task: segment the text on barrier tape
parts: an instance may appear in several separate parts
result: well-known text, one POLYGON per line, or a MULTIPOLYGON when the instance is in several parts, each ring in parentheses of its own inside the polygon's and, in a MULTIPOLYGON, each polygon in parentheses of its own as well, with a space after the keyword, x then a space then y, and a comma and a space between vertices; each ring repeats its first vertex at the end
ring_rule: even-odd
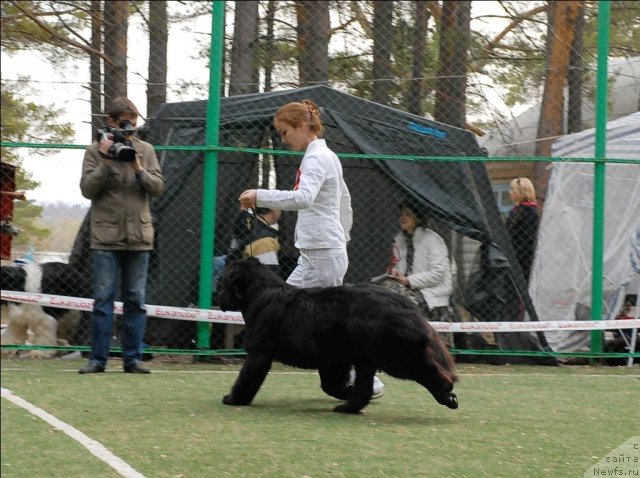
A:
MULTIPOLYGON (((590 330, 631 329, 640 328, 640 319, 623 320, 567 321, 503 322, 462 322, 458 323, 438 322, 429 322, 438 332, 465 332, 469 333, 484 332, 528 332, 562 330, 590 330)), ((151 305, 145 305, 149 317, 217 323, 244 324, 241 312, 225 312, 218 310, 151 305)), ((15 302, 46 307, 52 307, 92 312, 94 300, 90 299, 44 294, 1 290, 1 297, 3 301, 15 302)), ((122 302, 114 302, 114 313, 122 314, 122 302)))

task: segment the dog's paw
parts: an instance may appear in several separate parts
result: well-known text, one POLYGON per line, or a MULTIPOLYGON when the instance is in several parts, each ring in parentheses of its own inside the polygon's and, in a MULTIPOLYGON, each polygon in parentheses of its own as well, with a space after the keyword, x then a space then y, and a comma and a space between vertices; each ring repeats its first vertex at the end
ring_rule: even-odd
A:
POLYGON ((251 401, 241 401, 237 399, 234 399, 232 394, 229 394, 224 396, 222 402, 226 405, 237 406, 241 406, 250 405, 251 401))
POLYGON ((443 398, 443 400, 439 403, 441 403, 451 409, 457 409, 459 405, 458 402, 457 395, 452 392, 443 398))
POLYGON ((333 410, 333 411, 338 413, 355 414, 360 414, 361 412, 360 410, 356 410, 348 406, 348 404, 341 404, 343 405, 336 406, 333 410))

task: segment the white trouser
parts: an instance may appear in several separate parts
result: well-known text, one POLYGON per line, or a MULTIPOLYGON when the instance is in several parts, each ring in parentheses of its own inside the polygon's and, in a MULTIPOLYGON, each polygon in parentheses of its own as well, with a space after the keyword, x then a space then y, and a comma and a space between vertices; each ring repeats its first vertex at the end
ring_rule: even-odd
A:
POLYGON ((349 264, 346 249, 301 249, 296 268, 294 270, 288 278, 286 282, 291 285, 300 288, 323 287, 341 286, 349 264))
MULTIPOLYGON (((384 385, 382 381, 375 375, 374 374, 373 385, 373 393, 374 395, 383 391, 384 385)), ((353 385, 355 381, 356 373, 355 375, 355 370, 353 367, 350 371, 350 378, 348 382, 349 385, 353 385)))

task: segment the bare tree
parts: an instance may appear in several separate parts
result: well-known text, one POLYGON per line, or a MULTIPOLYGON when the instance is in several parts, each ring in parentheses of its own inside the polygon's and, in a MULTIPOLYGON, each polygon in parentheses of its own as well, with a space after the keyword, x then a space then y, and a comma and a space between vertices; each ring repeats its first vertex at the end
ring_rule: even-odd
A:
POLYGON ((105 104, 109 105, 114 98, 121 96, 127 96, 127 41, 128 19, 128 2, 116 0, 105 0, 104 5, 104 54, 110 61, 105 61, 104 70, 104 86, 105 104))
POLYGON ((323 83, 328 83, 329 77, 329 61, 328 46, 330 38, 330 28, 329 1, 313 1, 315 2, 295 1, 297 19, 298 63, 300 86, 323 83))
POLYGON ((393 75, 391 59, 391 54, 393 42, 393 2, 376 0, 374 4, 373 35, 373 61, 372 74, 373 78, 372 93, 373 100, 384 105, 389 104, 390 92, 389 84, 392 80, 393 75))
POLYGON ((412 78, 408 89, 406 105, 408 112, 418 115, 422 115, 422 105, 424 94, 423 79, 426 62, 427 27, 430 16, 430 12, 427 3, 423 1, 414 1, 415 15, 413 51, 412 78))
POLYGON ((461 128, 465 128, 466 104, 467 58, 470 35, 470 1, 443 2, 439 56, 439 65, 434 116, 434 120, 461 128))
POLYGON ((584 12, 584 4, 581 2, 576 23, 576 31, 569 58, 568 85, 568 113, 567 133, 577 132, 582 130, 582 93, 584 76, 583 71, 584 39, 584 29, 585 25, 584 12))
MULTIPOLYGON (((275 38, 274 33, 274 24, 276 8, 276 4, 275 0, 268 0, 265 19, 266 27, 266 33, 264 41, 264 52, 272 52, 274 49, 275 38)), ((264 66, 264 91, 268 92, 272 90, 273 60, 270 55, 269 57, 265 59, 264 66)))
MULTIPOLYGON (((563 121, 564 91, 567 81, 570 51, 574 42, 581 1, 566 1, 560 2, 549 2, 549 27, 547 41, 547 72, 542 100, 535 151, 535 156, 546 157, 551 156, 551 147, 555 138, 563 133, 563 121)), ((548 172, 545 163, 536 163, 534 173, 534 184, 541 201, 546 195, 546 188, 548 181, 548 172)))
POLYGON ((235 13, 233 41, 231 52, 231 60, 229 82, 229 96, 259 92, 258 79, 258 65, 256 57, 258 33, 259 1, 251 1, 235 2, 235 13))
POLYGON ((149 34, 148 84, 147 87, 147 116, 152 117, 160 106, 166 102, 167 82, 167 56, 168 34, 168 27, 167 4, 166 0, 149 1, 149 18, 148 22, 149 34))
MULTIPOLYGON (((100 56, 95 54, 89 54, 90 64, 90 83, 89 87, 90 91, 91 124, 92 128, 90 141, 93 141, 94 132, 103 125, 102 115, 104 110, 103 104, 102 87, 102 69, 100 56)), ((91 48, 99 53, 102 49, 102 21, 101 0, 91 0, 90 6, 91 22, 91 48)))

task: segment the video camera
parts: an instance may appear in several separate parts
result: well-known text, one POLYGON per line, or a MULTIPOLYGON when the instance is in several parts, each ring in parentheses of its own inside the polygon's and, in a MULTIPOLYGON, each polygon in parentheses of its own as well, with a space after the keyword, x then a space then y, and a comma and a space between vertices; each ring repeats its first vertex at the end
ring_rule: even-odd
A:
POLYGON ((119 128, 113 128, 108 126, 98 129, 96 133, 96 138, 99 143, 104 139, 108 139, 114 142, 106 153, 109 158, 117 161, 126 163, 135 161, 136 153, 135 149, 132 147, 131 136, 135 133, 136 129, 131 122, 127 120, 123 120, 118 124, 119 128))

